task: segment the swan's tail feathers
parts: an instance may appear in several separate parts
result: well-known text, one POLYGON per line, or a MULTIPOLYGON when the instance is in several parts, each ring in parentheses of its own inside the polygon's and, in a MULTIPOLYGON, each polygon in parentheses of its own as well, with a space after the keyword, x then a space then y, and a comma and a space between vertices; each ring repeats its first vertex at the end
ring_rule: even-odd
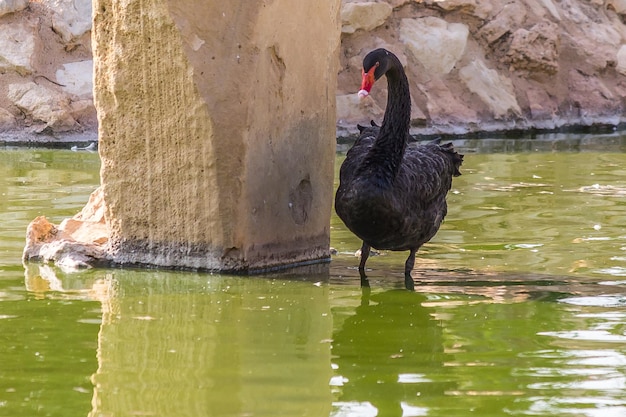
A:
POLYGON ((460 168, 462 164, 464 155, 459 153, 455 151, 453 144, 451 142, 446 144, 440 145, 440 148, 446 153, 453 163, 454 169, 453 176, 461 176, 460 168))
MULTIPOLYGON (((363 133, 365 130, 370 128, 369 126, 365 126, 358 124, 357 123, 357 127, 360 133, 363 133)), ((380 126, 373 120, 370 121, 371 127, 379 128, 380 126)))
POLYGON ((356 140, 354 145, 360 144, 362 140, 372 141, 373 142, 379 134, 380 128, 378 127, 374 127, 357 125, 360 133, 356 140))

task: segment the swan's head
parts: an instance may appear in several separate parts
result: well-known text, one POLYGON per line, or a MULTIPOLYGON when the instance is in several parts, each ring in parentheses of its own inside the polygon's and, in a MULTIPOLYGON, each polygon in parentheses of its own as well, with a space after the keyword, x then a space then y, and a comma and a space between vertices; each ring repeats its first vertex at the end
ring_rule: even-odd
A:
POLYGON ((363 61, 362 80, 361 88, 357 94, 361 98, 368 96, 375 81, 379 79, 382 75, 386 73, 389 67, 389 57, 391 53, 383 48, 379 48, 367 54, 363 61))

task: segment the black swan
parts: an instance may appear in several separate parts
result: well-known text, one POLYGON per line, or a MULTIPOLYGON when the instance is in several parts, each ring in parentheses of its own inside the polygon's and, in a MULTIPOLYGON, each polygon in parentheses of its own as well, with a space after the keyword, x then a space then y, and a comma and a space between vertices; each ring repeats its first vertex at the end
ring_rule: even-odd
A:
POLYGON ((363 76, 359 97, 368 95, 374 82, 385 73, 388 84, 388 99, 383 121, 380 127, 373 122, 371 127, 359 126, 360 135, 349 151, 340 169, 340 182, 335 198, 335 208, 338 215, 348 228, 363 241, 359 269, 362 285, 369 286, 365 272, 365 264, 371 248, 396 251, 411 251, 405 263, 405 288, 412 290, 414 285, 411 275, 417 250, 435 235, 447 212, 446 194, 450 190, 453 176, 459 176, 463 157, 454 150, 452 143, 441 145, 439 139, 420 146, 409 142, 411 103, 408 81, 401 63, 393 53, 381 48, 370 52, 363 60, 363 76))

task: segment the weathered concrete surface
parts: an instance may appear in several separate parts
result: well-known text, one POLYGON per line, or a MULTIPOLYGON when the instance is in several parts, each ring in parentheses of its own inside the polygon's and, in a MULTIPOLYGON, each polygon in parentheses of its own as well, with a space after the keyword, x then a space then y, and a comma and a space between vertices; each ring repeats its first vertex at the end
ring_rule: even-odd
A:
POLYGON ((147 2, 99 0, 94 3, 94 25, 95 101, 99 117, 99 150, 102 161, 101 190, 109 233, 106 258, 116 264, 138 264, 234 271, 247 271, 328 259, 335 141, 335 91, 339 41, 338 0, 298 3, 289 1, 233 2, 212 2, 199 9, 193 1, 155 0, 147 2))

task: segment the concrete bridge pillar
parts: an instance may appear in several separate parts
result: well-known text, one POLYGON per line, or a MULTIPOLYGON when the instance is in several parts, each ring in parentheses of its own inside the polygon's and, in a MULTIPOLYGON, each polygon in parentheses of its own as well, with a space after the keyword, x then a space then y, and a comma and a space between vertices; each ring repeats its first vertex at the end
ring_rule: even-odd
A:
MULTIPOLYGON (((243 272, 325 259, 329 258, 329 227, 332 202, 333 167, 335 147, 335 91, 340 37, 339 0, 304 2, 281 0, 202 2, 187 0, 95 0, 93 33, 95 100, 99 123, 99 148, 102 164, 98 201, 102 206, 102 219, 86 219, 106 224, 107 237, 100 240, 104 259, 117 264, 140 264, 243 272)), ((68 229, 65 236, 79 241, 68 229)))

